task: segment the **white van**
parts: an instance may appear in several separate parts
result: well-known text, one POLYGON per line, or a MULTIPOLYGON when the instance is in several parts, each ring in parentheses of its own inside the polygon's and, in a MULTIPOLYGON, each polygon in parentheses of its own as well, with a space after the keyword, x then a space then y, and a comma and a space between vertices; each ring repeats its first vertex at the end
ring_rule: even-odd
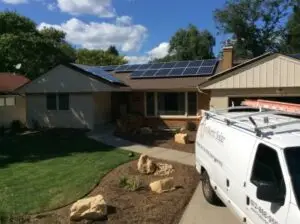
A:
POLYGON ((196 169, 201 175, 203 194, 207 201, 214 204, 221 201, 234 212, 242 223, 264 224, 268 223, 285 224, 295 224, 300 223, 300 119, 292 118, 288 113, 276 111, 249 111, 249 107, 235 107, 217 111, 203 111, 203 116, 198 129, 196 140, 196 169), (247 111, 240 111, 246 109, 247 111))

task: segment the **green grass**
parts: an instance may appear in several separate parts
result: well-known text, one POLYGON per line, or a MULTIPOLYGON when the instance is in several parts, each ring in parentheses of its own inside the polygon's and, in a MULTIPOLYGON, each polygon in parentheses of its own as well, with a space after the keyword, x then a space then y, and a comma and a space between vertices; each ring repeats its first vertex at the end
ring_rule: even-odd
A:
POLYGON ((6 214, 25 214, 36 213, 49 210, 66 205, 82 197, 92 189, 106 173, 119 165, 135 158, 135 157, 130 158, 127 152, 107 146, 85 137, 83 133, 68 131, 53 131, 55 130, 23 136, 19 136, 7 137, 0 141, 0 212, 6 214))

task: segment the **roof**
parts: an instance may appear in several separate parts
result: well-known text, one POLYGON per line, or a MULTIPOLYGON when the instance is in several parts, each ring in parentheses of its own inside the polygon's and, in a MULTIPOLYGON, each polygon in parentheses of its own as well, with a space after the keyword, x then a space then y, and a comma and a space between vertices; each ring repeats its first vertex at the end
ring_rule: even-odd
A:
MULTIPOLYGON (((294 118, 280 115, 270 114, 259 114, 255 116, 251 116, 259 128, 260 127, 268 125, 272 125, 285 122, 295 121, 295 123, 279 126, 275 128, 271 128, 263 129, 263 133, 268 133, 263 139, 267 142, 271 144, 275 145, 281 148, 286 148, 291 147, 300 146, 300 118, 294 118), (265 117, 268 117, 268 122, 270 123, 265 124, 265 117)), ((230 118, 241 115, 247 115, 243 117, 235 119, 246 124, 235 124, 236 127, 241 127, 244 129, 250 129, 248 128, 254 125, 250 122, 248 114, 250 114, 254 112, 231 112, 227 113, 224 113, 221 115, 230 118)))
POLYGON ((131 89, 136 90, 161 90, 182 89, 188 89, 192 90, 196 89, 197 85, 197 83, 199 83, 203 82, 207 80, 207 77, 196 77, 174 78, 170 78, 148 79, 131 79, 130 75, 132 74, 130 73, 113 73, 112 75, 122 81, 127 85, 131 87, 131 89))
POLYGON ((30 80, 24 76, 22 75, 10 73, 0 73, 0 92, 5 93, 13 92, 13 91, 26 84, 30 82, 30 80))

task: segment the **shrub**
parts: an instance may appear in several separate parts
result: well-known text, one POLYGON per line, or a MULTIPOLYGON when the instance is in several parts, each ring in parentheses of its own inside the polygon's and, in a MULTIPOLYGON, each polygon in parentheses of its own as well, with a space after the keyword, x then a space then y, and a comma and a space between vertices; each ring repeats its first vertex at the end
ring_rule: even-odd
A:
POLYGON ((194 123, 190 121, 187 121, 185 125, 185 130, 190 131, 196 131, 197 127, 198 126, 194 123))
POLYGON ((139 177, 137 176, 129 178, 124 176, 122 177, 120 177, 119 182, 119 186, 127 190, 131 191, 135 191, 139 190, 142 186, 142 183, 139 177))
POLYGON ((32 121, 32 126, 34 130, 39 130, 41 127, 38 121, 34 119, 32 121))
POLYGON ((13 133, 17 133, 21 132, 24 127, 24 126, 21 121, 17 120, 13 120, 15 121, 12 121, 10 126, 11 130, 13 133))

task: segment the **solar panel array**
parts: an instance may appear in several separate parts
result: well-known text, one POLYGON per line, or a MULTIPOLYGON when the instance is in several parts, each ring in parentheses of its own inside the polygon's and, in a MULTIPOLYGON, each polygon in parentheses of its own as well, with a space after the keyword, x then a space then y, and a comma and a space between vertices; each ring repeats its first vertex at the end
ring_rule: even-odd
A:
POLYGON ((102 66, 101 68, 106 71, 123 72, 132 72, 131 78, 144 78, 167 77, 174 77, 197 76, 208 76, 213 74, 217 65, 218 61, 217 59, 210 59, 206 60, 184 61, 171 62, 161 63, 139 64, 128 65, 106 66, 102 66))
POLYGON ((99 77, 106 80, 107 81, 116 84, 120 84, 124 85, 124 82, 121 81, 102 69, 101 67, 97 66, 90 66, 78 64, 74 64, 74 62, 72 65, 85 71, 92 74, 93 75, 97 77, 99 77))

